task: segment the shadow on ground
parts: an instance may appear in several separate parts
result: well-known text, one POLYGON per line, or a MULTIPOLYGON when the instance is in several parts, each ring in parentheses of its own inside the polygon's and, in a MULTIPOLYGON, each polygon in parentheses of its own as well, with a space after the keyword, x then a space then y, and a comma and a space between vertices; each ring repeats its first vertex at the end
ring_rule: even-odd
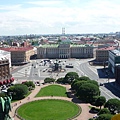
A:
POLYGON ((77 103, 75 104, 80 103, 86 103, 77 98, 75 94, 70 91, 71 92, 67 92, 67 96, 70 98, 72 98, 72 102, 77 103))
POLYGON ((114 79, 114 75, 110 70, 108 74, 108 68, 99 68, 101 69, 97 69, 97 71, 99 78, 104 78, 108 79, 106 78, 113 79, 114 79))
POLYGON ((109 90, 116 96, 120 98, 120 85, 118 85, 118 84, 114 82, 109 82, 111 83, 104 83, 104 87, 105 87, 109 90))

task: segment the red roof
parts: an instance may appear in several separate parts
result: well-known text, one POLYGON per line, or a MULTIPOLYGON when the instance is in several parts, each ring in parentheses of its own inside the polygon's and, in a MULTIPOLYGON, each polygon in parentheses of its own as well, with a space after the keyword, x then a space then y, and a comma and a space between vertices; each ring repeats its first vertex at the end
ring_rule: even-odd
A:
POLYGON ((33 49, 33 47, 12 47, 2 48, 1 46, 0 50, 4 50, 9 52, 16 51, 20 52, 21 51, 28 51, 33 49))
POLYGON ((14 80, 14 78, 12 76, 10 80, 12 83, 14 80))
POLYGON ((7 79, 7 83, 10 83, 12 81, 8 80, 7 79))
POLYGON ((3 84, 7 84, 7 80, 5 80, 4 79, 3 84))
POLYGON ((0 85, 3 85, 3 83, 4 82, 0 81, 0 85))
POLYGON ((109 47, 99 48, 96 50, 114 50, 116 48, 112 46, 113 47, 109 47))

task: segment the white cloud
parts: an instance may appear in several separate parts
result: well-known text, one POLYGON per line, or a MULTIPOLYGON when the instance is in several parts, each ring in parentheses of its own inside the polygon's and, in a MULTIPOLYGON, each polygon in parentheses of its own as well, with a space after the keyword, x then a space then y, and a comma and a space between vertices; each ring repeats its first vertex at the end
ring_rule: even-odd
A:
POLYGON ((56 0, 46 0, 42 1, 34 1, 28 2, 26 3, 39 6, 44 6, 42 7, 46 6, 50 6, 50 7, 64 3, 62 2, 64 1, 56 0))
POLYGON ((28 34, 33 33, 46 34, 53 33, 51 34, 57 33, 61 33, 61 28, 64 27, 66 28, 66 33, 84 33, 89 32, 87 33, 98 32, 107 32, 116 31, 120 29, 120 15, 119 13, 120 9, 119 7, 120 3, 116 1, 110 1, 106 0, 102 1, 98 0, 93 0, 86 2, 85 1, 83 7, 82 4, 82 0, 81 1, 77 0, 73 1, 71 0, 67 0, 66 2, 62 0, 49 0, 45 1, 32 1, 28 3, 26 7, 21 4, 10 6, 0 6, 0 16, 0 34, 28 34), (31 4, 33 6, 28 6, 31 4), (80 8, 79 6, 80 3, 80 8))

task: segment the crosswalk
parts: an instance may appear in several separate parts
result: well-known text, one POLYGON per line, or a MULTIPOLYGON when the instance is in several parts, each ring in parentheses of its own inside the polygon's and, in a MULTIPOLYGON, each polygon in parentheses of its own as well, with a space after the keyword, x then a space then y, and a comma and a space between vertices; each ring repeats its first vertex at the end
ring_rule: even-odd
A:
POLYGON ((18 71, 12 74, 12 76, 16 78, 19 77, 26 77, 30 75, 31 67, 32 66, 27 66, 18 71))

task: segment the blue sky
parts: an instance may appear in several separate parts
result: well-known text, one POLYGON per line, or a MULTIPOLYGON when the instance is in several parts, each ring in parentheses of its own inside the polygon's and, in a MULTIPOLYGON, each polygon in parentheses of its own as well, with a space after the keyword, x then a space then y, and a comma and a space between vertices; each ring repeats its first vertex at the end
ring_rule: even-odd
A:
POLYGON ((62 30, 62 27, 65 27, 65 32, 67 33, 74 34, 74 33, 78 34, 85 33, 101 33, 105 32, 106 33, 120 31, 120 12, 119 14, 120 8, 120 1, 118 0, 0 0, 0 35, 8 35, 39 34, 61 34, 62 30))

